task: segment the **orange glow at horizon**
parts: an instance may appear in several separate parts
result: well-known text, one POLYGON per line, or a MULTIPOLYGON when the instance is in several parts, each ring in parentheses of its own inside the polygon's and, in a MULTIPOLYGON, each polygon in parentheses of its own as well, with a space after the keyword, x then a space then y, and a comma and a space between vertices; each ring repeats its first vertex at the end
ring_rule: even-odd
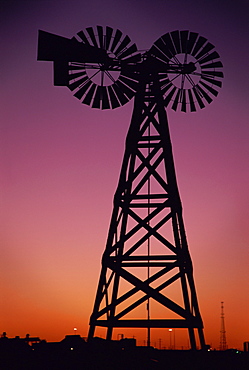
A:
MULTIPOLYGON (((246 2, 211 1, 207 2, 177 0, 169 4, 162 1, 140 0, 133 2, 109 0, 83 3, 78 0, 39 2, 13 0, 1 3, 2 20, 0 24, 1 38, 1 79, 0 192, 1 196, 0 233, 1 260, 0 264, 1 312, 0 332, 7 332, 8 337, 31 335, 50 341, 60 341, 68 334, 78 334, 87 338, 91 311, 93 307, 110 220, 113 202, 124 151, 125 139, 132 113, 133 101, 115 110, 100 111, 79 103, 67 88, 53 86, 52 66, 50 62, 36 62, 38 29, 68 37, 89 26, 106 25, 119 29, 130 37, 143 50, 148 49, 164 33, 177 29, 189 29, 206 37, 217 49, 224 65, 224 84, 218 97, 204 109, 192 114, 169 111, 168 113, 178 184, 183 206, 183 214, 191 258, 194 266, 194 279, 204 328, 205 342, 218 350, 220 337, 220 302, 224 301, 226 335, 228 347, 242 349, 243 342, 249 340, 249 286, 248 272, 249 250, 249 199, 248 195, 249 181, 248 165, 249 151, 248 98, 248 68, 244 62, 249 56, 247 39, 249 6, 246 2)), ((152 329, 150 344, 167 348, 171 345, 169 329, 152 329)), ((119 329, 114 330, 113 340, 122 333, 127 337, 135 337, 139 346, 147 342, 147 329, 119 329)), ((171 339, 177 349, 189 347, 187 329, 172 329, 171 339)), ((96 335, 105 338, 105 328, 96 328, 96 335)), ((163 310, 153 306, 154 312, 163 315, 163 310)), ((171 299, 181 299, 172 289, 171 299)), ((145 305, 138 308, 144 312, 145 305)))

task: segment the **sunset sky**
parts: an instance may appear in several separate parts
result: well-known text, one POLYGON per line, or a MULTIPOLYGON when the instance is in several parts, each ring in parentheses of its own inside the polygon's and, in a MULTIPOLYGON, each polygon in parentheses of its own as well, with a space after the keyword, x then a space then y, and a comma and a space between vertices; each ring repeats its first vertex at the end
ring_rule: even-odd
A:
MULTIPOLYGON (((52 341, 61 340, 67 334, 73 334, 76 326, 78 335, 87 336, 89 318, 93 306, 100 270, 100 264, 105 245, 112 209, 113 196, 116 188, 123 156, 125 137, 129 126, 134 100, 115 110, 100 111, 81 104, 66 87, 53 87, 53 63, 37 61, 37 42, 39 29, 69 38, 89 26, 107 25, 128 35, 141 51, 147 49, 163 34, 179 29, 197 32, 214 44, 223 62, 225 79, 220 93, 208 107, 195 113, 168 112, 178 183, 184 210, 184 218, 190 251, 194 267, 194 275, 207 343, 218 349, 220 333, 220 304, 224 301, 227 342, 229 347, 242 348, 243 341, 249 341, 249 194, 249 147, 248 100, 249 78, 248 68, 249 4, 247 0, 189 0, 105 0, 22 0, 0 0, 0 47, 1 53, 0 88, 0 180, 1 208, 0 229, 1 233, 0 284, 0 332, 6 331, 9 337, 28 334, 52 341)), ((165 332, 155 333, 151 341, 158 342, 159 336, 164 346, 169 346, 169 334, 165 332)), ((126 335, 135 336, 141 345, 146 338, 144 334, 132 329, 126 335)), ((187 346, 187 342, 176 331, 176 346, 187 346)))

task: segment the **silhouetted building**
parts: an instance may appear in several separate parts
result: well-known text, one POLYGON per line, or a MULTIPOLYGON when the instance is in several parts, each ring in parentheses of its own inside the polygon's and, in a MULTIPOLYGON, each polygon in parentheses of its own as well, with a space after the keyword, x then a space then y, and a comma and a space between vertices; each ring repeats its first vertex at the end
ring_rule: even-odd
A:
POLYGON ((134 369, 138 370, 171 369, 184 370, 188 369, 195 370, 232 370, 236 369, 240 370, 249 369, 249 342, 244 343, 245 352, 234 350, 219 351, 195 350, 159 350, 155 348, 145 346, 137 347, 135 338, 125 338, 123 337, 119 340, 107 340, 97 337, 92 338, 91 342, 87 342, 79 335, 67 335, 59 342, 47 342, 44 340, 32 340, 40 337, 26 336, 24 339, 17 336, 14 338, 8 338, 6 333, 2 333, 0 340, 0 369, 7 370, 80 370, 101 370, 105 369, 116 370, 121 370, 134 369), (28 344, 33 341, 32 345, 28 344))

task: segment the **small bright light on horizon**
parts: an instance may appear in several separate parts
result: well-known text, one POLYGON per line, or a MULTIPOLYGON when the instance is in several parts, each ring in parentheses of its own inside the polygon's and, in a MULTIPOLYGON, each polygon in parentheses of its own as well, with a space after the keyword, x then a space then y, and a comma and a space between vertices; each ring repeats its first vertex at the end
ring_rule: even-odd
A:
POLYGON ((78 328, 74 327, 74 331, 77 331, 77 329, 78 328))

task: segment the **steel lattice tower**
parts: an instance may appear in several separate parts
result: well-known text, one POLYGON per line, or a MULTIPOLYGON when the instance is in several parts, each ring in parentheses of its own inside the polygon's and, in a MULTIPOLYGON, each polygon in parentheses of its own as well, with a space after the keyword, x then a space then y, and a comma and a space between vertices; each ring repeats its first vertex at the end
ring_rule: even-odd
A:
POLYGON ((219 78, 223 77, 221 62, 213 44, 197 33, 186 30, 167 33, 161 36, 147 52, 140 53, 127 35, 110 27, 96 26, 87 28, 70 39, 39 30, 38 47, 38 60, 54 61, 54 86, 67 86, 81 103, 97 109, 114 109, 122 106, 134 97, 134 108, 126 142, 124 157, 117 189, 114 198, 113 211, 105 250, 102 259, 102 267, 94 306, 90 321, 88 340, 92 340, 97 326, 106 327, 106 339, 111 340, 114 328, 147 328, 149 346, 150 332, 152 328, 186 328, 189 333, 191 348, 196 349, 196 331, 198 336, 201 348, 205 347, 202 321, 198 305, 193 275, 193 270, 183 221, 182 206, 177 183, 166 109, 170 106, 175 112, 178 108, 183 112, 193 112, 212 102, 222 84, 219 78))
POLYGON ((221 322, 220 339, 220 345, 219 347, 220 351, 223 351, 227 349, 226 335, 225 324, 224 304, 224 302, 221 302, 221 322))
POLYGON ((119 181, 114 200, 114 206, 106 248, 102 260, 102 269, 94 307, 90 322, 89 340, 93 337, 96 326, 107 327, 107 339, 111 339, 114 327, 135 327, 154 328, 188 328, 190 340, 192 348, 196 348, 194 329, 198 329, 201 346, 204 347, 203 326, 198 306, 196 292, 194 284, 192 265, 187 243, 182 214, 182 207, 177 184, 170 137, 166 113, 157 74, 149 74, 145 71, 141 79, 140 87, 135 98, 134 110, 126 142, 126 147, 119 181), (167 290, 178 282, 182 297, 182 305, 178 304, 168 297, 167 290), (164 317, 170 312, 174 318, 164 319, 153 318, 153 305, 154 301, 164 308, 164 317), (131 312, 141 305, 145 306, 143 319, 127 318, 131 312))

